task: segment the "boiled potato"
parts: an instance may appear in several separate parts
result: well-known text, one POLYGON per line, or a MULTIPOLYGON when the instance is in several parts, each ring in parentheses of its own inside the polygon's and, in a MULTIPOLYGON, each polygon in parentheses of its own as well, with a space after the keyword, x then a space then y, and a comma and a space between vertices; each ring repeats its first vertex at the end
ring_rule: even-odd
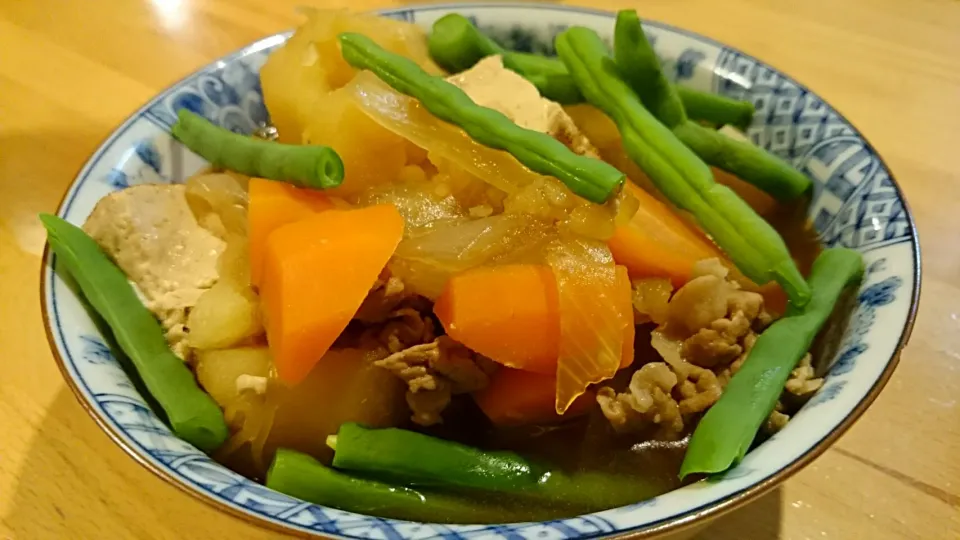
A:
POLYGON ((579 129, 595 147, 601 150, 613 147, 620 144, 620 133, 615 123, 604 113, 592 105, 586 104, 577 104, 564 107, 565 112, 569 115, 579 129))
POLYGON ((307 111, 316 110, 315 104, 324 98, 330 91, 326 72, 318 60, 319 56, 318 49, 304 33, 298 31, 284 46, 271 54, 260 72, 263 95, 273 125, 277 128, 279 141, 294 144, 302 144, 303 120, 307 111))
POLYGON ((200 296, 195 307, 190 312, 187 323, 189 331, 187 342, 190 347, 201 350, 219 349, 230 347, 250 338, 261 335, 264 331, 260 315, 259 300, 251 290, 235 288, 229 281, 222 280, 200 296))
POLYGON ((186 182, 186 198, 195 215, 202 220, 204 215, 208 212, 215 214, 219 219, 223 232, 220 236, 224 238, 229 235, 246 235, 247 193, 246 189, 235 175, 220 173, 215 174, 201 174, 190 177, 186 182))
POLYGON ((411 58, 430 73, 438 74, 442 71, 430 60, 424 31, 415 25, 365 14, 355 14, 340 10, 305 10, 307 19, 283 47, 271 54, 260 73, 265 102, 282 141, 292 143, 301 143, 308 116, 325 109, 316 106, 323 103, 328 92, 345 85, 357 72, 343 60, 339 50, 337 35, 343 32, 357 32, 366 35, 388 50, 411 58))
POLYGON ((233 349, 234 360, 229 364, 208 362, 204 374, 198 373, 201 383, 220 402, 214 391, 220 392, 223 384, 223 394, 229 401, 232 378, 234 395, 225 412, 235 433, 221 451, 220 457, 256 478, 264 474, 277 448, 284 447, 308 453, 328 463, 333 453, 326 445, 326 437, 337 432, 341 424, 355 421, 373 427, 392 427, 402 425, 410 415, 405 399, 406 385, 388 371, 375 366, 369 352, 357 349, 337 349, 328 351, 304 381, 294 387, 287 387, 277 382, 271 382, 262 396, 247 391, 237 397, 235 378, 244 372, 263 369, 256 359, 245 359, 235 355, 233 349))
POLYGON ((337 432, 341 423, 356 422, 372 427, 388 427, 401 425, 410 415, 405 399, 406 385, 388 371, 372 364, 374 359, 368 352, 358 349, 336 349, 328 351, 304 381, 295 387, 280 390, 279 404, 267 442, 268 452, 280 447, 302 451, 328 462, 333 453, 325 444, 326 437, 337 432))
POLYGON ((330 92, 316 107, 315 113, 306 118, 303 130, 305 143, 331 146, 336 151, 344 162, 345 174, 343 182, 338 188, 325 190, 330 194, 350 199, 367 188, 396 179, 407 160, 407 144, 403 138, 387 130, 372 120, 358 108, 346 88, 330 92))
POLYGON ((197 352, 196 376, 201 386, 221 407, 225 407, 233 401, 238 395, 236 380, 241 375, 247 375, 264 377, 268 374, 271 363, 271 357, 269 351, 266 347, 242 347, 240 348, 203 351, 197 352))

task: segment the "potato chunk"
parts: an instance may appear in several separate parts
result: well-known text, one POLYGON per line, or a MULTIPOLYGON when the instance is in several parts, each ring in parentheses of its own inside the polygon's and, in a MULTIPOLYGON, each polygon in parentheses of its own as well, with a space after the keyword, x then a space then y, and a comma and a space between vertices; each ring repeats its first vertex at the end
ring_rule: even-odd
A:
POLYGON ((227 281, 221 281, 202 294, 188 317, 187 327, 189 331, 187 341, 190 347, 201 350, 221 349, 233 346, 253 337, 262 335, 264 331, 261 319, 258 299, 250 290, 237 288, 227 281))
POLYGON ((365 14, 356 14, 341 10, 305 10, 307 19, 283 47, 271 54, 260 72, 265 102, 282 142, 302 143, 302 135, 311 115, 320 112, 329 92, 343 86, 356 74, 356 70, 344 61, 339 51, 338 35, 343 32, 357 32, 369 36, 384 48, 412 59, 429 72, 435 74, 442 73, 429 57, 424 30, 413 24, 365 14))
POLYGON ((228 406, 239 394, 237 386, 237 379, 242 375, 266 377, 270 368, 270 357, 269 350, 265 347, 243 347, 239 348, 198 352, 197 357, 196 376, 203 389, 222 407, 228 406))

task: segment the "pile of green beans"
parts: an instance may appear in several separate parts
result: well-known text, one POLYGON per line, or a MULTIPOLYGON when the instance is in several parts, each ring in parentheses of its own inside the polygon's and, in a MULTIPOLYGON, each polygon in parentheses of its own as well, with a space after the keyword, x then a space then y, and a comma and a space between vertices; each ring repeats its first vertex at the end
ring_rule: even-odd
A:
MULTIPOLYGON (((481 32, 464 16, 452 13, 438 19, 434 24, 428 40, 429 51, 435 62, 448 71, 454 73, 466 70, 486 56, 502 55, 504 66, 527 79, 536 86, 542 96, 562 104, 576 104, 584 102, 584 98, 562 62, 555 58, 506 50, 481 32)), ((743 129, 751 123, 754 111, 753 104, 680 86, 675 87, 690 118, 717 126, 729 124, 743 129)))
POLYGON ((533 171, 558 178, 574 193, 592 202, 602 203, 618 193, 626 176, 614 167, 600 160, 576 154, 554 138, 546 134, 522 128, 498 111, 477 105, 461 89, 441 78, 426 73, 413 61, 385 50, 368 37, 354 33, 343 33, 339 37, 343 58, 355 68, 369 70, 397 91, 417 99, 426 109, 439 118, 460 127, 476 141, 489 147, 507 151, 533 171))
POLYGON ((674 131, 675 135, 707 163, 729 172, 763 190, 781 201, 793 200, 813 189, 809 178, 776 156, 752 144, 733 139, 689 120, 679 93, 666 79, 652 47, 644 34, 641 23, 634 10, 622 10, 617 16, 614 39, 615 61, 621 75, 641 99, 644 105, 661 122, 674 131))
POLYGON ((60 218, 49 214, 41 214, 40 219, 47 231, 49 244, 57 258, 57 262, 64 266, 77 283, 84 297, 108 325, 122 350, 128 356, 147 389, 163 410, 175 434, 203 451, 213 452, 228 438, 228 429, 220 409, 210 396, 200 389, 187 365, 169 349, 159 323, 141 302, 123 272, 111 262, 95 241, 79 228, 60 218))
POLYGON ((697 473, 716 473, 724 471, 742 459, 749 449, 759 429, 773 409, 792 370, 808 351, 814 339, 832 312, 837 301, 844 289, 857 285, 862 277, 864 264, 860 253, 844 248, 833 248, 823 251, 814 262, 809 280, 813 298, 804 308, 793 309, 783 318, 775 322, 760 335, 740 370, 733 376, 718 402, 709 409, 698 425, 692 437, 681 467, 680 478, 697 473))
POLYGON ((745 275, 756 283, 762 284, 774 280, 780 284, 794 305, 804 306, 810 298, 810 291, 779 234, 733 191, 715 182, 710 168, 648 111, 629 85, 623 81, 607 47, 595 32, 587 28, 573 27, 560 34, 555 41, 561 59, 589 102, 605 112, 617 124, 627 154, 650 178, 659 190, 676 206, 691 213, 745 275))
POLYGON ((344 166, 339 156, 331 147, 310 145, 289 145, 238 134, 211 123, 204 118, 186 109, 180 109, 177 122, 172 129, 172 135, 193 151, 208 161, 215 167, 228 169, 245 175, 289 182, 298 186, 319 189, 327 189, 339 186, 344 179, 344 166))

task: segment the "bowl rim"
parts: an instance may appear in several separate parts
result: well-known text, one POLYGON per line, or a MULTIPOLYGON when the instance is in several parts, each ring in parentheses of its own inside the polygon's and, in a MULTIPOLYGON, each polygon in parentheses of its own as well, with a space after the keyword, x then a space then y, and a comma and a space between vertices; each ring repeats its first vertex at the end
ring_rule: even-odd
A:
MULTIPOLYGON (((903 327, 892 354, 884 369, 866 393, 843 420, 793 461, 761 481, 714 501, 661 520, 610 533, 588 534, 577 538, 623 538, 638 539, 678 532, 695 527, 701 522, 714 520, 756 500, 801 470, 831 447, 867 410, 892 377, 915 326, 922 285, 922 269, 921 246, 915 219, 901 186, 888 164, 870 141, 846 116, 827 100, 822 102, 831 107, 840 119, 847 123, 888 174, 906 217, 913 256, 911 268, 915 278, 903 327)), ((56 344, 47 305, 48 281, 51 254, 49 244, 45 243, 40 265, 39 296, 45 336, 61 375, 81 406, 112 441, 144 468, 170 485, 215 509, 222 511, 249 524, 277 532, 308 538, 332 538, 336 536, 294 529, 260 515, 236 508, 184 483, 165 468, 155 464, 140 454, 86 399, 76 380, 71 376, 56 344)), ((78 180, 88 174, 105 149, 160 98, 187 81, 219 64, 234 61, 247 55, 286 41, 293 31, 287 30, 258 39, 228 54, 219 57, 169 84, 130 114, 104 137, 90 156, 80 167, 58 202, 56 211, 59 216, 71 202, 77 191, 78 180)), ((407 12, 483 8, 520 8, 612 16, 616 11, 578 6, 532 4, 520 2, 488 2, 412 4, 404 7, 365 11, 380 16, 400 15, 407 12)), ((819 97, 810 87, 773 65, 741 50, 694 31, 650 19, 643 19, 644 24, 670 31, 719 47, 735 51, 746 58, 766 65, 786 76, 799 88, 819 97)))

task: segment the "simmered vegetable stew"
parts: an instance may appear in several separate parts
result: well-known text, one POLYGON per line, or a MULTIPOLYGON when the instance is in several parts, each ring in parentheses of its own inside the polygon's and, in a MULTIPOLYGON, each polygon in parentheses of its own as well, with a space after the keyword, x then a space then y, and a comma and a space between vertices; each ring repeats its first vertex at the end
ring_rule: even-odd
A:
POLYGON ((319 504, 386 517, 449 522, 497 522, 570 516, 644 500, 735 465, 758 440, 780 429, 824 381, 810 347, 846 289, 856 285, 863 270, 859 254, 845 249, 821 250, 805 216, 811 181, 787 163, 748 142, 739 131, 751 122, 753 105, 674 86, 665 77, 634 11, 618 14, 612 51, 593 31, 573 26, 556 37, 556 59, 504 50, 458 14, 440 18, 429 33, 404 22, 344 12, 310 11, 306 21, 261 69, 262 88, 278 140, 231 133, 192 111, 182 109, 172 135, 212 165, 181 184, 136 185, 104 197, 80 229, 52 215, 41 216, 60 267, 72 274, 87 300, 108 325, 173 432, 223 463, 272 488, 319 504))

